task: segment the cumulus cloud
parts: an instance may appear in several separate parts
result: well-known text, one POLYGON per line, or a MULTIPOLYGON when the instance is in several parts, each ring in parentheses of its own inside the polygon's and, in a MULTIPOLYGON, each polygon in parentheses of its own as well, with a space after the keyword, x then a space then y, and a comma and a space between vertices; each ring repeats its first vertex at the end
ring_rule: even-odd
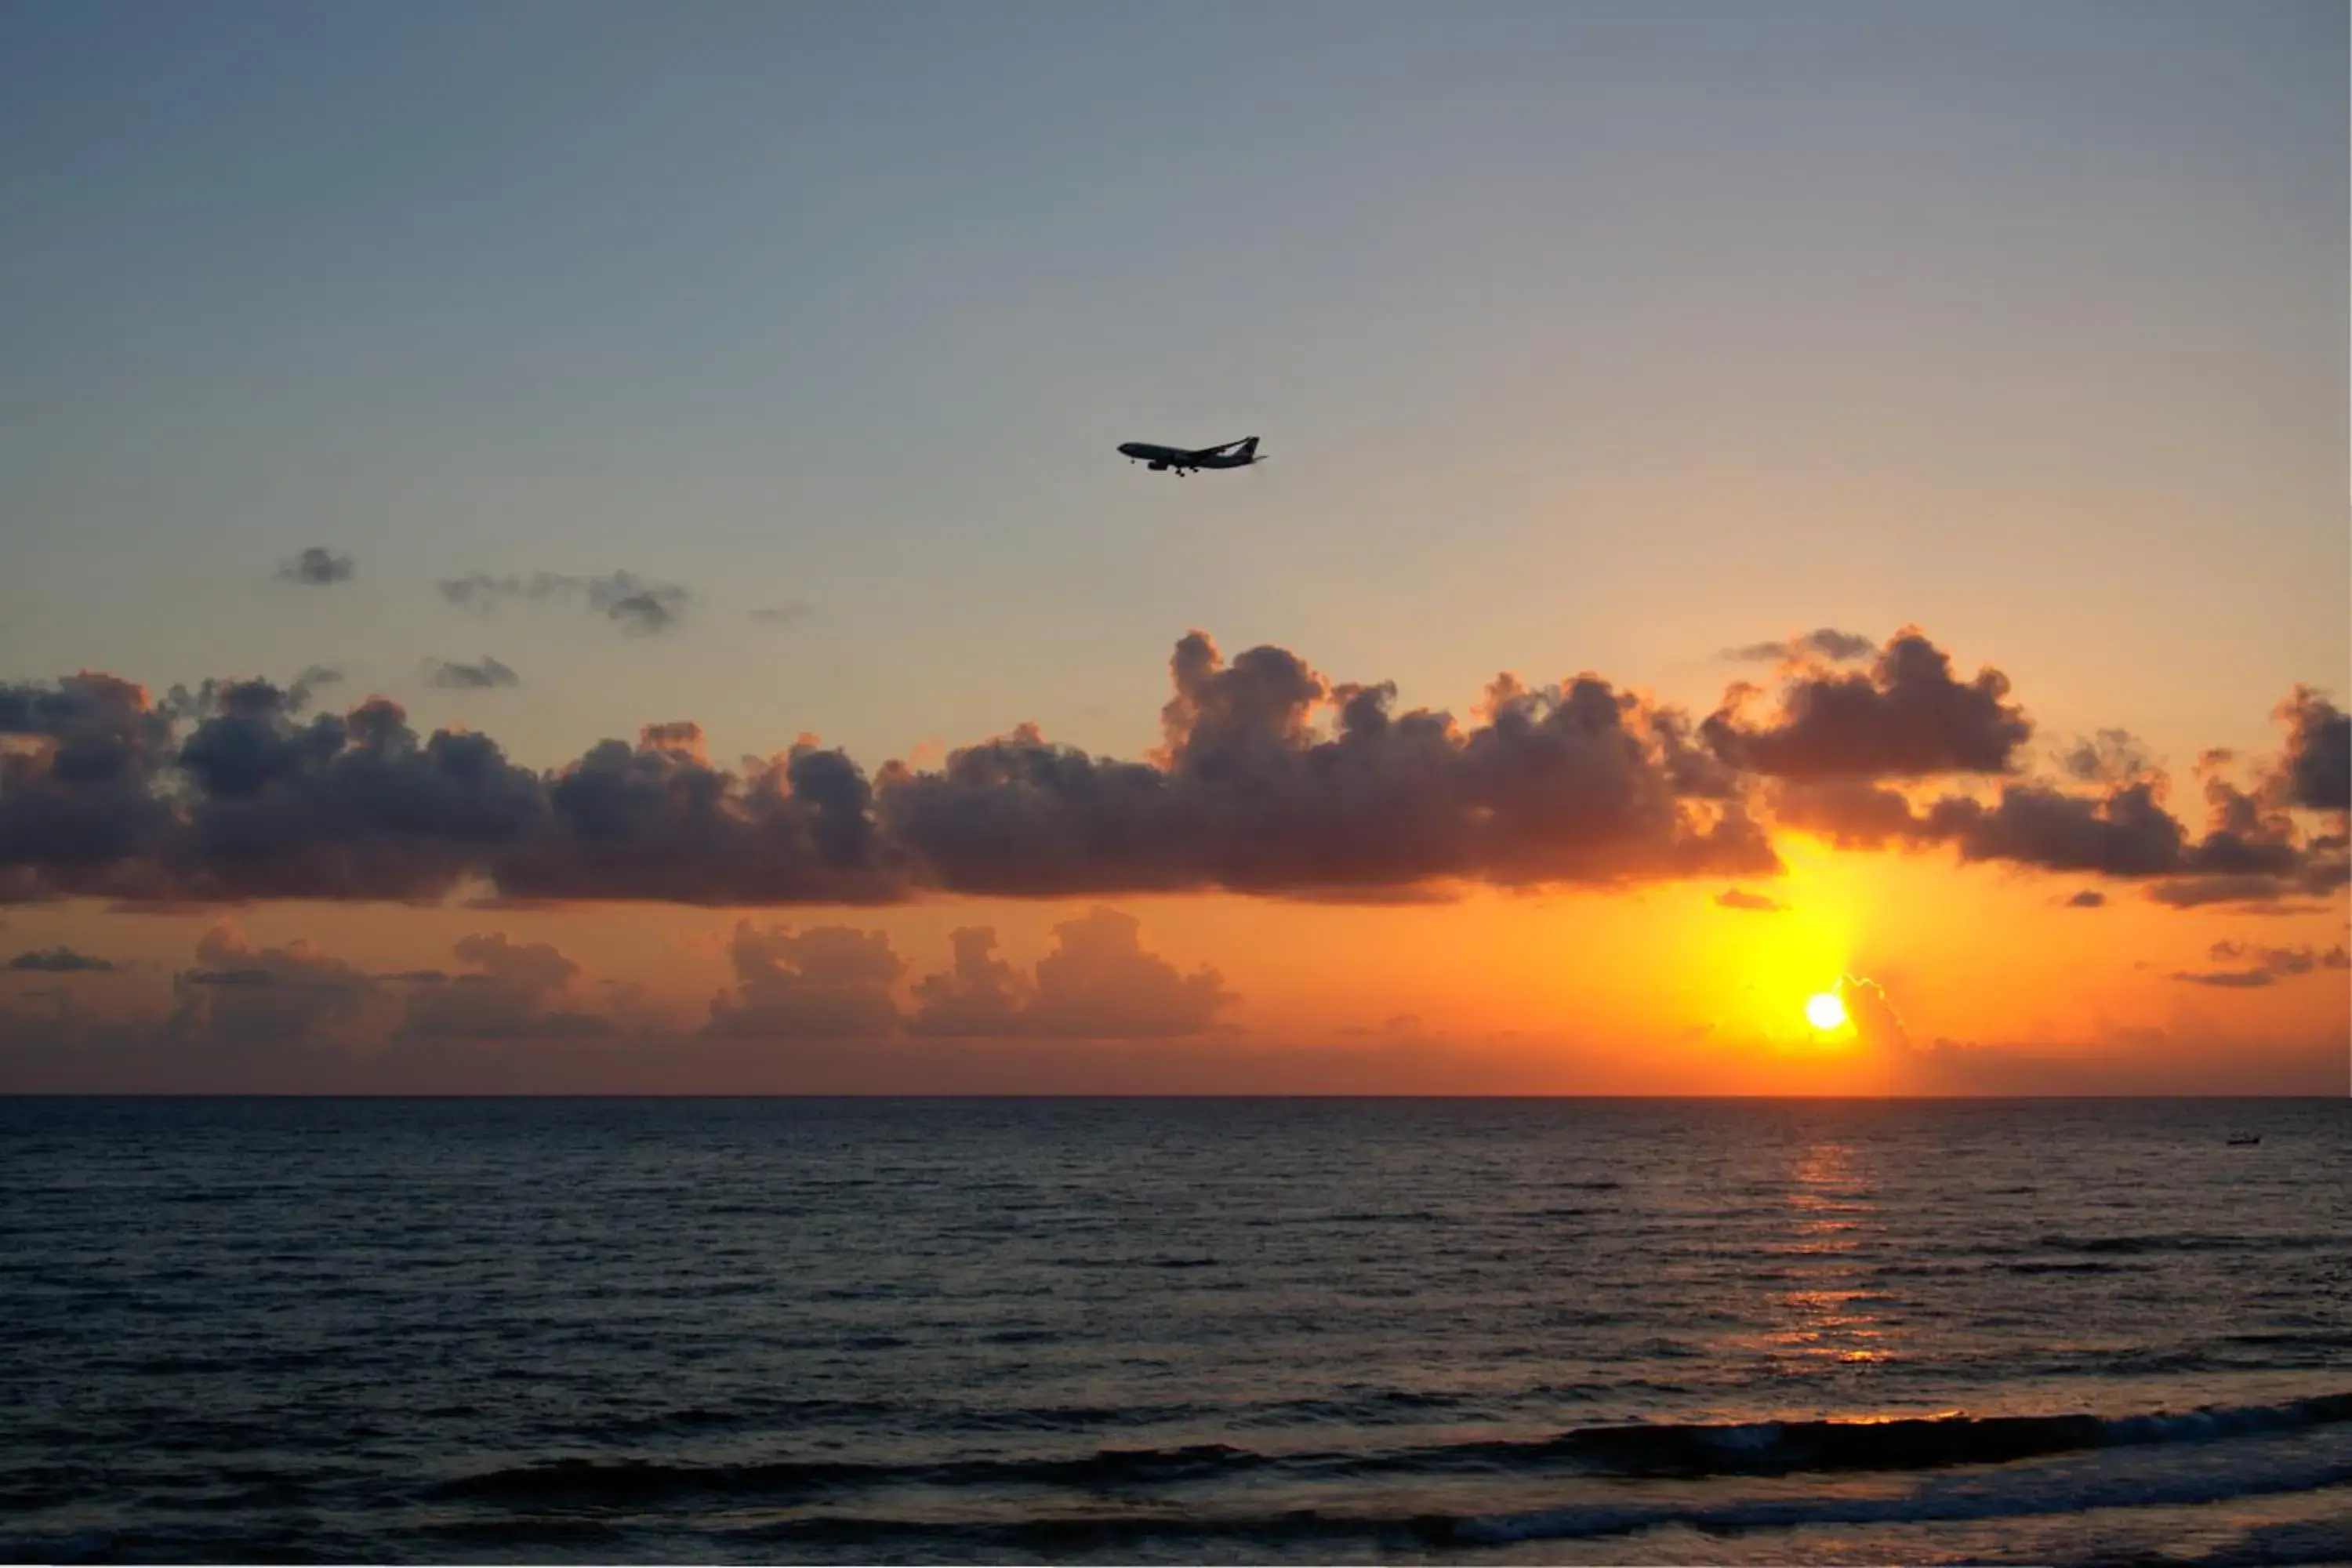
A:
POLYGON ((959 928, 950 936, 952 961, 950 970, 923 976, 913 987, 914 1010, 908 1020, 908 1031, 919 1035, 971 1037, 1020 1035, 1034 990, 1034 984, 1009 963, 994 955, 997 935, 992 927, 959 928))
POLYGON ((2009 701, 2009 679, 1989 666, 1966 683, 1953 679, 1949 656, 1917 631, 1906 629, 1890 640, 1869 672, 1801 672, 1781 684, 1776 711, 1759 725, 1742 721, 1738 710, 1753 689, 1735 687, 1731 699, 1706 721, 1701 731, 1719 757, 1747 771, 1796 780, 1915 778, 1942 773, 2009 773, 2032 728, 2020 708, 2009 701))
POLYGON ((1733 887, 1717 895, 1713 901, 1717 906, 1733 910, 1760 912, 1782 912, 1789 907, 1770 896, 1753 893, 1733 887))
POLYGON ((463 968, 454 974, 430 970, 388 977, 410 988, 399 1033, 411 1037, 436 1036, 486 1040, 604 1036, 615 1032, 613 1019, 577 1005, 582 967, 549 943, 517 943, 502 933, 467 935, 451 951, 463 968))
POLYGON ((761 929, 745 921, 737 924, 729 952, 737 984, 710 1004, 710 1033, 783 1038, 876 1037, 893 1033, 900 1019, 891 991, 904 966, 885 932, 824 925, 797 932, 786 925, 761 929))
POLYGON ((276 573, 277 580, 303 585, 324 586, 351 580, 355 574, 355 560, 351 554, 314 546, 304 549, 297 555, 280 563, 276 573))
POLYGON ((2352 718, 2317 691, 2299 684, 2273 715, 2289 727, 2289 739, 2272 781, 2270 794, 2283 805, 2344 816, 2352 811, 2352 718))
POLYGON ((428 658, 424 667, 425 678, 429 685, 446 689, 483 689, 515 687, 520 684, 520 674, 496 658, 486 655, 477 663, 428 658))
POLYGON ((586 576, 546 572, 494 576, 481 572, 440 581, 437 585, 446 599, 460 606, 487 611, 506 601, 578 603, 634 634, 663 633, 677 625, 696 598, 685 586, 649 581, 625 570, 586 576))
POLYGON ((1955 847, 1963 861, 2000 862, 2035 870, 2092 874, 2122 879, 2158 879, 2149 896, 2174 908, 2324 897, 2347 881, 2346 857, 2326 839, 2302 832, 2289 810, 2273 805, 2271 794, 2242 791, 2219 771, 2227 754, 2209 752, 2202 789, 2207 809, 2201 836, 2167 807, 2161 773, 2090 791, 2038 782, 2007 783, 1991 800, 1949 794, 1920 805, 1901 790, 1848 780, 1785 782, 1771 795, 1774 819, 1851 848, 1955 847))
POLYGON ((994 932, 987 928, 960 930, 952 939, 956 962, 949 972, 925 977, 915 988, 916 1010, 908 1026, 912 1033, 938 1036, 1020 1035, 1097 1038, 1146 1038, 1199 1034, 1213 1028, 1218 1014, 1236 1000, 1216 970, 1203 966, 1188 974, 1141 946, 1139 921, 1118 910, 1097 908, 1053 928, 1056 946, 1036 964, 1034 979, 1026 979, 993 954, 994 932))
POLYGON ((108 973, 117 968, 113 961, 78 952, 62 946, 44 951, 28 951, 18 954, 0 968, 12 973, 108 973))
POLYGON ((1163 745, 1145 762, 1105 760, 1045 742, 1034 728, 951 752, 938 773, 886 769, 879 798, 883 827, 947 889, 1047 895, 1219 887, 1243 891, 1346 893, 1457 878, 1498 883, 1612 882, 1780 869, 1769 842, 1709 760, 1691 746, 1682 716, 1590 676, 1534 689, 1505 678, 1490 692, 1488 721, 1465 731, 1443 711, 1393 712, 1393 685, 1332 684, 1286 648, 1253 647, 1226 663, 1203 634, 1181 640, 1170 665, 1175 694, 1162 711, 1163 745), (1328 736, 1313 726, 1318 710, 1333 719, 1328 736))
POLYGON ((1724 650, 1722 658, 1733 661, 1795 664, 1815 659, 1843 663, 1869 657, 1878 649, 1872 637, 1828 627, 1822 627, 1781 640, 1753 643, 1724 650))
POLYGON ((319 1041, 347 1045, 376 1044, 388 1028, 397 1005, 375 977, 299 940, 278 948, 255 947, 233 926, 218 926, 208 931, 196 947, 195 966, 176 975, 173 984, 174 1005, 165 1028, 169 1037, 197 1041, 260 1044, 319 1041))
POLYGON ((309 711, 320 668, 285 689, 262 680, 209 682, 154 703, 140 687, 100 673, 0 689, 0 900, 86 895, 161 907, 268 898, 438 900, 466 891, 499 901, 649 900, 725 907, 889 903, 928 892, 1058 897, 1201 889, 1357 901, 1432 898, 1473 883, 1512 889, 1767 877, 1782 869, 1760 815, 1851 847, 1953 847, 1963 859, 2153 882, 2160 902, 2322 897, 2345 885, 2344 834, 2313 832, 2306 804, 2327 782, 2331 707, 2305 691, 2289 707, 2290 749, 2263 784, 2240 789, 2218 765, 2203 780, 2207 821, 2200 835, 2170 810, 2161 773, 2099 785, 2010 778, 1993 794, 1953 793, 1918 772, 2005 765, 2027 732, 1995 670, 1958 683, 1942 653, 1915 633, 1897 636, 1871 671, 1792 676, 1776 710, 1751 722, 1732 703, 1706 723, 1589 673, 1543 686, 1498 676, 1467 724, 1439 710, 1400 710, 1392 684, 1332 681, 1286 648, 1265 645, 1227 658, 1199 632, 1176 645, 1160 745, 1139 759, 1105 758, 1051 742, 1030 725, 921 766, 892 762, 874 774, 808 735, 781 754, 719 764, 691 721, 655 724, 546 772, 519 766, 482 733, 415 731, 398 704, 371 697, 339 713, 309 711))
POLYGON ((2341 944, 2322 951, 2308 947, 2270 947, 2229 941, 2214 943, 2207 954, 2210 963, 2233 965, 2225 969, 2173 972, 2173 980, 2211 987, 2243 989, 2267 987, 2283 979, 2329 970, 2341 971, 2352 966, 2352 952, 2341 944))

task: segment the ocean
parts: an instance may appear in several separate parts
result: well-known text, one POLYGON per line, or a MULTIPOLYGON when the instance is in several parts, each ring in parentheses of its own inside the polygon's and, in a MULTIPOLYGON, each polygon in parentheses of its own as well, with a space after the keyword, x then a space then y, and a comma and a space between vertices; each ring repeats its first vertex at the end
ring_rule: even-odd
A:
POLYGON ((74 1561, 1147 1561, 2352 1563, 2352 1104, 2332 1101, 17 1100, 0 1115, 0 1558, 74 1561))

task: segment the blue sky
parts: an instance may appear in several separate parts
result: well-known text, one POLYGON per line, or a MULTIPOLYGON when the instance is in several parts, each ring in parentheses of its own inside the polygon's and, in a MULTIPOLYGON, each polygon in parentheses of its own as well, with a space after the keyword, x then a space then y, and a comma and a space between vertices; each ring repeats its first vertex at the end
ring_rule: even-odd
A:
POLYGON ((0 203, 12 230, 0 310, 0 667, 21 679, 91 665, 157 683, 329 665, 546 764, 651 719, 698 718, 724 755, 818 731, 869 761, 1038 719, 1051 735, 1127 752, 1149 742, 1177 636, 1285 643, 1338 678, 1399 679, 1407 700, 1465 710, 1497 668, 1546 679, 1588 668, 1703 705, 1730 674, 1717 648, 1820 624, 1883 636, 1906 620, 2013 676, 2049 730, 2126 724, 2170 752, 2267 739, 2266 710, 2295 679, 2340 685, 2346 667, 2346 16, 2328 5, 31 5, 0 8, 0 203), (658 638, 546 605, 479 616, 442 602, 433 582, 469 573, 613 571, 688 585, 707 602, 658 638), (1265 468, 1171 482, 1118 462, 1118 440, 1204 441, 1264 434, 1265 468), (433 691, 419 661, 490 655, 523 672, 516 691, 433 691), (328 590, 272 583, 276 562, 314 543, 353 552, 355 580, 328 590), (790 601, 809 618, 761 626, 744 612, 790 601))

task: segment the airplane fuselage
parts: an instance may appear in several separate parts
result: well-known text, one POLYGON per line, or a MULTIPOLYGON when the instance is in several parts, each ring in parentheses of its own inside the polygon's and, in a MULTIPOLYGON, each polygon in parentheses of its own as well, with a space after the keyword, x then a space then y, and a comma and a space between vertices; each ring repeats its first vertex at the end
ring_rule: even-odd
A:
POLYGON ((1117 450, 1131 460, 1146 462, 1153 471, 1173 470, 1180 474, 1192 469, 1244 468, 1260 460, 1255 451, 1258 438, 1253 437, 1214 447, 1189 449, 1145 442, 1123 442, 1117 450))

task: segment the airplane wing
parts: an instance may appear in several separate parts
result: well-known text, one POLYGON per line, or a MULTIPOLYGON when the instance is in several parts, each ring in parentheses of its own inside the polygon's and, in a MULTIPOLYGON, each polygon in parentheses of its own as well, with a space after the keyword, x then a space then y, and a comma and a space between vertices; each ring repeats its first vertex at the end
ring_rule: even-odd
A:
POLYGON ((1249 438, 1244 437, 1220 444, 1195 449, 1187 455, 1192 457, 1207 458, 1223 454, 1240 446, 1249 438))

